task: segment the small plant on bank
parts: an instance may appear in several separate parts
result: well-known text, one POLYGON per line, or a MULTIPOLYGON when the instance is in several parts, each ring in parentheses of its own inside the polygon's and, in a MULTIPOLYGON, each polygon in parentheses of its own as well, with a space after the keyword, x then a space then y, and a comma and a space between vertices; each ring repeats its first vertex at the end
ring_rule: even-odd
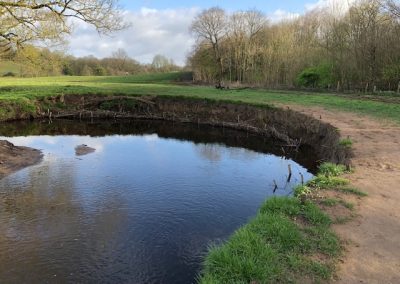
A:
POLYGON ((337 177, 345 173, 346 171, 346 167, 343 165, 338 165, 331 163, 325 163, 319 166, 319 172, 317 172, 321 175, 324 175, 328 177, 337 177))
POLYGON ((347 148, 351 148, 353 144, 352 140, 350 138, 346 138, 341 140, 340 139, 339 145, 344 147, 347 148))
POLYGON ((315 178, 308 182, 308 186, 309 186, 315 189, 331 189, 345 186, 349 184, 349 180, 342 178, 333 176, 329 176, 318 174, 315 178))
POLYGON ((361 197, 365 197, 369 195, 368 194, 355 188, 351 187, 342 187, 337 189, 338 191, 343 192, 349 194, 353 194, 361 197))
POLYGON ((321 204, 322 204, 326 206, 332 207, 335 206, 340 203, 340 200, 339 199, 331 198, 327 198, 323 200, 322 199, 321 204))
POLYGON ((354 208, 354 204, 341 199, 333 198, 326 198, 321 201, 321 204, 325 206, 332 207, 336 206, 339 204, 340 204, 346 208, 350 210, 353 210, 354 208))

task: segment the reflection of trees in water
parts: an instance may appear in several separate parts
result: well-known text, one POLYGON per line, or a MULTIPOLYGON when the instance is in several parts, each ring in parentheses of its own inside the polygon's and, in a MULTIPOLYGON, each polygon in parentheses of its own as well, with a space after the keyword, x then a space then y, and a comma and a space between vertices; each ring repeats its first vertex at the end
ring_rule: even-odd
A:
POLYGON ((87 267, 88 257, 92 255, 99 259, 110 257, 112 244, 116 239, 116 233, 120 232, 127 218, 125 210, 114 210, 122 207, 124 201, 116 195, 108 196, 101 196, 101 205, 107 208, 113 208, 113 211, 94 208, 92 194, 86 201, 83 193, 78 191, 76 161, 56 159, 47 156, 42 164, 6 178, 0 181, 0 271, 1 279, 11 282, 25 280, 30 282, 41 281, 54 274, 67 277, 67 273, 77 269, 82 265, 87 267))
POLYGON ((201 157, 206 160, 213 162, 217 162, 221 160, 223 148, 220 145, 216 144, 197 144, 199 145, 195 145, 195 150, 199 155, 201 157))
POLYGON ((225 148, 228 153, 230 157, 230 158, 243 161, 251 161, 256 159, 259 158, 260 154, 251 150, 248 150, 243 148, 229 147, 230 148, 225 148))
POLYGON ((228 147, 217 144, 196 144, 194 145, 196 153, 198 153, 200 157, 204 159, 212 162, 216 162, 221 161, 225 153, 227 154, 229 158, 242 161, 249 161, 259 158, 259 153, 249 150, 242 148, 232 147, 228 147))

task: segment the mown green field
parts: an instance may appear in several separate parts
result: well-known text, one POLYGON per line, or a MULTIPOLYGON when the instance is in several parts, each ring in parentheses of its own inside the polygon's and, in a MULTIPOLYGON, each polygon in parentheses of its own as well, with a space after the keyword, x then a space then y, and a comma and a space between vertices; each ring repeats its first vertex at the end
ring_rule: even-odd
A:
MULTIPOLYGON (((29 109, 29 101, 41 97, 65 94, 112 94, 135 95, 181 96, 219 100, 224 100, 257 104, 294 104, 310 106, 321 106, 327 108, 364 114, 383 119, 388 119, 400 123, 400 104, 395 100, 391 102, 385 102, 362 98, 356 95, 340 96, 333 94, 314 93, 285 91, 269 91, 261 89, 219 90, 212 87, 192 85, 180 82, 183 73, 170 73, 168 74, 151 74, 121 77, 71 77, 67 76, 61 77, 27 78, 0 78, 0 102, 8 102, 19 105, 24 108, 29 109)), ((384 95, 395 99, 396 94, 384 95)))

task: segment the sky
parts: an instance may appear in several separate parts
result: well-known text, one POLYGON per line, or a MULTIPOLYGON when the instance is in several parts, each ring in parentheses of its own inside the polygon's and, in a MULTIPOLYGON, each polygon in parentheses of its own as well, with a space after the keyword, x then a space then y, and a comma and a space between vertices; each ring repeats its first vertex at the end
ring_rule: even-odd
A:
POLYGON ((151 63, 154 56, 160 54, 172 59, 177 64, 183 66, 195 42, 195 38, 189 33, 189 28, 194 17, 203 10, 211 7, 218 6, 230 12, 255 8, 265 13, 271 22, 277 22, 283 19, 295 17, 311 9, 333 1, 340 2, 346 2, 351 0, 263 0, 239 0, 223 1, 201 0, 191 1, 175 0, 171 1, 151 0, 144 0, 140 1, 134 0, 121 0, 120 2, 125 21, 131 24, 129 28, 109 36, 99 35, 91 26, 77 21, 74 25, 74 32, 67 39, 68 43, 67 53, 78 57, 91 55, 101 58, 109 56, 116 50, 120 48, 125 50, 130 57, 142 63, 151 63))

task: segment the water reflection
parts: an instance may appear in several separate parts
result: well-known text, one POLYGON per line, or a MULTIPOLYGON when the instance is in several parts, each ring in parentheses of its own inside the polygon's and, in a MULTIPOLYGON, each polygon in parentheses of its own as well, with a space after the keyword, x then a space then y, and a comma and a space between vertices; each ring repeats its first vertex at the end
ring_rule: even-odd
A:
MULTIPOLYGON (((74 123, 66 121, 48 126, 40 123, 26 124, 0 125, 0 134, 9 136, 26 135, 8 139, 13 143, 43 149, 45 157, 43 162, 0 180, 0 283, 101 282, 132 283, 192 283, 199 270, 204 253, 210 243, 223 240, 255 214, 262 201, 272 194, 274 178, 279 185, 278 195, 290 194, 292 188, 299 180, 295 173, 302 172, 308 180, 311 176, 302 166, 283 157, 256 152, 256 150, 266 153, 280 151, 271 141, 238 132, 209 128, 201 128, 156 122, 74 123), (74 155, 74 147, 82 144, 95 148, 97 152, 78 158, 74 155), (292 165, 295 176, 290 183, 286 183, 288 163, 292 165)), ((298 159, 305 160, 306 153, 299 153, 298 159)))

